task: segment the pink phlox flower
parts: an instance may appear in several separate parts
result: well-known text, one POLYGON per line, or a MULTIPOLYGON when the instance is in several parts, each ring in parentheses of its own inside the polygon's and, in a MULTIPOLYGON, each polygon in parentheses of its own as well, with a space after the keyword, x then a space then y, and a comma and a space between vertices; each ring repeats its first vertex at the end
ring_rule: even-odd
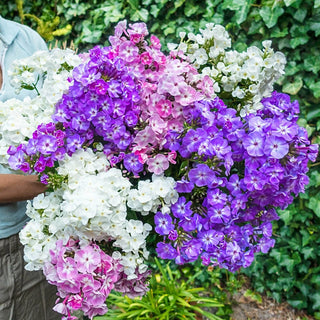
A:
POLYGON ((56 284, 60 297, 63 297, 63 293, 71 293, 76 294, 80 292, 80 288, 81 286, 79 281, 77 280, 60 280, 58 284, 56 284))
POLYGON ((156 115, 152 115, 149 119, 150 127, 152 128, 153 134, 162 134, 166 133, 167 126, 167 122, 160 117, 159 115, 155 114, 156 115))
POLYGON ((215 96, 214 86, 214 82, 213 82, 212 78, 207 75, 205 75, 202 80, 198 83, 197 88, 201 90, 206 97, 209 98, 215 96))
POLYGON ((105 301, 106 300, 106 296, 104 294, 103 295, 99 289, 99 291, 95 290, 90 290, 92 291, 87 291, 83 292, 83 297, 86 302, 91 305, 96 306, 102 305, 105 301))
POLYGON ((79 272, 86 273, 92 273, 97 267, 101 262, 101 260, 99 252, 92 247, 93 246, 88 245, 75 253, 74 259, 77 265, 79 272))
POLYGON ((169 151, 168 157, 168 161, 173 164, 176 164, 175 158, 176 160, 177 155, 176 151, 171 151, 170 153, 169 151))
POLYGON ((164 76, 163 74, 159 80, 157 93, 161 94, 165 94, 169 93, 173 96, 177 96, 182 94, 180 93, 183 92, 183 88, 188 86, 185 82, 185 81, 184 77, 180 76, 172 75, 168 75, 164 74, 164 76))
POLYGON ((138 132, 136 136, 133 141, 133 143, 139 147, 140 149, 149 145, 154 145, 156 142, 156 138, 154 132, 150 126, 147 126, 146 128, 138 132))
POLYGON ((119 45, 119 57, 128 62, 132 62, 139 58, 139 50, 132 42, 128 41, 125 41, 119 45))
POLYGON ((61 259, 57 262, 57 273, 61 281, 62 280, 69 280, 74 279, 77 277, 78 273, 78 271, 76 263, 73 258, 69 257, 65 257, 67 258, 61 259))
POLYGON ((54 311, 61 314, 67 314, 68 312, 67 306, 62 302, 58 303, 53 307, 53 309, 54 311))
POLYGON ((202 100, 203 96, 202 94, 193 88, 189 86, 186 86, 181 89, 180 95, 176 96, 175 98, 177 102, 184 106, 186 106, 192 104, 193 102, 202 100))
POLYGON ((157 175, 159 175, 163 173, 169 166, 169 162, 166 156, 162 154, 158 154, 153 158, 148 159, 147 163, 149 171, 154 173, 157 175))
POLYGON ((149 53, 147 52, 143 52, 140 56, 140 62, 144 65, 149 65, 151 64, 153 60, 149 53))
POLYGON ((101 286, 101 282, 95 279, 94 279, 93 275, 89 274, 82 274, 78 276, 78 281, 80 281, 82 287, 82 291, 84 292, 91 291, 95 290, 94 291, 98 290, 101 286))
POLYGON ((60 279, 58 276, 58 274, 56 268, 52 263, 48 262, 46 262, 43 267, 43 272, 45 276, 47 281, 51 284, 56 284, 60 279))
POLYGON ((139 23, 129 24, 129 29, 127 30, 128 34, 132 35, 133 34, 138 34, 144 37, 148 35, 149 34, 148 29, 146 24, 142 22, 143 23, 139 23))
POLYGON ((93 306, 89 304, 84 305, 82 309, 83 310, 85 315, 87 316, 91 319, 93 319, 94 316, 99 315, 104 315, 108 312, 108 308, 107 308, 106 304, 99 305, 97 306, 93 306))
POLYGON ((75 295, 71 295, 67 301, 67 307, 70 309, 77 310, 81 308, 82 307, 83 297, 81 295, 77 294, 75 295))
POLYGON ((150 149, 146 148, 140 148, 136 146, 136 147, 133 148, 133 153, 138 157, 139 163, 140 161, 143 165, 146 161, 147 163, 148 158, 149 158, 148 154, 148 150, 150 149))
POLYGON ((180 75, 189 71, 189 63, 185 62, 186 61, 181 61, 178 59, 169 59, 168 57, 167 61, 166 68, 170 73, 172 75, 176 75, 176 76, 180 75))
POLYGON ((154 49, 160 50, 161 48, 161 44, 159 38, 154 35, 151 35, 150 37, 151 47, 156 48, 154 49))
POLYGON ((160 117, 165 118, 166 118, 171 115, 172 111, 172 104, 170 100, 168 100, 162 99, 164 100, 160 100, 156 105, 156 109, 160 117))

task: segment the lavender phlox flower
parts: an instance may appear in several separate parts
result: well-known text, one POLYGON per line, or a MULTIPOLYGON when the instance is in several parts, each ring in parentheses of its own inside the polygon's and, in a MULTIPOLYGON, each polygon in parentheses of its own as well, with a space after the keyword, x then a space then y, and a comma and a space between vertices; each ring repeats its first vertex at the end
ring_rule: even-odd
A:
POLYGON ((254 131, 254 132, 248 134, 243 140, 243 145, 249 155, 253 157, 259 157, 264 155, 264 138, 262 134, 258 132, 254 131))
POLYGON ((211 180, 215 178, 215 173, 205 164, 198 164, 197 166, 189 171, 188 175, 190 182, 194 183, 196 186, 200 187, 208 185, 210 185, 211 180))
POLYGON ((167 243, 159 242, 158 241, 156 249, 158 256, 162 259, 174 259, 176 258, 178 254, 175 248, 173 248, 171 244, 167 243))
POLYGON ((163 235, 168 235, 170 231, 174 229, 174 225, 173 225, 171 216, 168 214, 163 214, 160 212, 158 212, 155 216, 154 218, 155 224, 156 225, 155 230, 158 234, 163 235))
POLYGON ((171 210, 174 216, 179 219, 182 219, 186 217, 190 217, 191 216, 193 212, 191 208, 192 202, 190 201, 187 202, 185 197, 183 196, 181 196, 175 203, 171 205, 171 210))
POLYGON ((289 151, 289 146, 285 139, 275 136, 270 136, 266 138, 264 149, 264 153, 267 155, 271 155, 273 157, 277 159, 281 159, 287 155, 289 151))

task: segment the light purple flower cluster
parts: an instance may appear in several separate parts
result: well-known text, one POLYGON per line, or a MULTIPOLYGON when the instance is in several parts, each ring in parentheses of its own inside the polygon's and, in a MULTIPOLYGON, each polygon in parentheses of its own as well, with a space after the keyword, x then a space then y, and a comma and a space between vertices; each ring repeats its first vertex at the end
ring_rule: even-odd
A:
POLYGON ((138 278, 129 280, 123 271, 123 267, 120 262, 107 254, 100 248, 98 244, 93 243, 86 245, 79 245, 79 241, 70 238, 66 245, 63 244, 63 240, 58 240, 56 244, 56 251, 50 250, 51 261, 47 261, 44 266, 43 271, 46 277, 47 281, 57 287, 59 297, 62 301, 55 305, 54 310, 64 315, 63 320, 72 320, 78 318, 72 315, 73 311, 81 309, 90 319, 97 315, 103 315, 108 311, 106 300, 111 290, 128 293, 133 297, 141 296, 145 294, 148 289, 145 283, 150 271, 140 273, 138 278))
POLYGON ((266 253, 274 244, 271 221, 278 218, 275 207, 284 208, 293 201, 293 195, 304 191, 304 186, 309 182, 306 173, 308 160, 315 161, 318 150, 318 145, 310 145, 306 130, 297 125, 298 102, 291 103, 289 95, 273 92, 272 97, 262 100, 264 107, 258 114, 252 114, 243 119, 239 118, 234 109, 227 108, 219 98, 212 101, 201 101, 184 109, 187 125, 183 136, 173 132, 168 133, 165 147, 178 153, 180 169, 179 180, 176 188, 180 195, 178 201, 171 206, 171 214, 157 213, 155 217, 156 232, 165 239, 157 244, 157 253, 161 259, 175 259, 176 263, 181 264, 201 258, 205 265, 213 264, 233 271, 250 265, 254 258, 254 253, 260 251, 266 253))
POLYGON ((8 162, 11 168, 15 170, 20 170, 27 173, 35 172, 41 174, 41 181, 44 183, 48 183, 50 168, 54 168, 54 162, 63 159, 66 152, 65 143, 66 133, 60 129, 56 129, 56 124, 52 122, 47 124, 42 124, 38 126, 36 132, 35 130, 32 137, 28 140, 27 144, 22 144, 17 147, 11 146, 7 152, 10 156, 8 162))

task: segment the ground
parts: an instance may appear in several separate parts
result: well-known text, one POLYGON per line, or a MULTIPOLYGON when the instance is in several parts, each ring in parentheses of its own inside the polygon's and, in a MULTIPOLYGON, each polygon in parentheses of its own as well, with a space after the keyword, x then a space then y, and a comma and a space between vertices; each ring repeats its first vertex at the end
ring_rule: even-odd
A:
POLYGON ((314 320, 314 318, 306 314, 305 312, 294 309, 286 303, 278 303, 271 299, 263 295, 259 295, 257 300, 254 296, 248 296, 248 288, 244 287, 234 294, 232 298, 233 312, 231 319, 234 320, 314 320))

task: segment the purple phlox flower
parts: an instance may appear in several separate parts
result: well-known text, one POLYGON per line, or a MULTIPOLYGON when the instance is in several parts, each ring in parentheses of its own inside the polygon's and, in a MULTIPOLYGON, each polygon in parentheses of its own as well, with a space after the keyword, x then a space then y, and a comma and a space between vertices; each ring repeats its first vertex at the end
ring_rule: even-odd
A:
POLYGON ((51 135, 43 135, 39 137, 37 144, 37 150, 43 154, 46 155, 48 155, 55 152, 56 151, 58 147, 57 140, 58 139, 51 135))
POLYGON ((229 206, 224 206, 226 207, 218 208, 209 208, 208 212, 208 216, 211 223, 216 224, 224 223, 228 223, 230 219, 231 215, 231 211, 229 206))
POLYGON ((256 170, 253 170, 249 172, 248 170, 245 170, 245 176, 243 180, 246 187, 249 191, 260 190, 262 190, 266 182, 266 178, 265 175, 260 172, 256 170))
POLYGON ((177 192, 182 193, 189 193, 193 190, 194 186, 194 184, 189 181, 184 177, 181 177, 183 178, 179 181, 177 181, 176 186, 175 188, 177 192))
POLYGON ((128 127, 134 127, 138 122, 138 116, 132 111, 130 111, 126 113, 124 117, 125 122, 128 127))
POLYGON ((218 137, 219 138, 212 139, 210 142, 209 149, 210 147, 211 154, 215 155, 219 158, 224 158, 224 157, 227 153, 231 152, 231 148, 228 144, 228 141, 222 138, 218 137))
POLYGON ((281 159, 287 155, 289 151, 289 146, 285 139, 275 136, 270 136, 266 138, 264 149, 264 153, 269 156, 270 155, 275 158, 277 159, 281 159))
POLYGON ((156 250, 158 255, 161 259, 174 259, 176 258, 178 254, 175 248, 173 248, 171 244, 167 243, 159 242, 158 244, 157 242, 157 246, 156 250))
POLYGON ((196 239, 192 239, 183 245, 182 249, 190 261, 195 261, 201 253, 202 251, 202 242, 196 239))
POLYGON ((113 136, 114 140, 114 142, 120 150, 125 150, 130 145, 132 141, 132 137, 130 133, 126 131, 124 132, 119 133, 121 134, 116 134, 113 136))
POLYGON ((84 114, 77 114, 72 117, 71 123, 71 127, 75 130, 79 132, 83 132, 87 131, 90 125, 90 124, 89 120, 88 122, 84 114))
POLYGON ((179 149, 181 140, 180 135, 178 132, 174 131, 169 131, 166 136, 165 139, 165 140, 164 148, 171 150, 178 151, 179 149))
POLYGON ((171 205, 171 210, 174 216, 179 219, 183 219, 184 217, 188 217, 192 215, 192 213, 193 213, 191 208, 192 202, 190 201, 186 202, 186 198, 183 196, 181 197, 179 197, 178 201, 171 205))
POLYGON ((221 208, 225 206, 227 199, 227 195, 219 190, 221 189, 215 188, 217 189, 210 189, 208 190, 206 199, 209 205, 214 208, 221 208))
POLYGON ((170 231, 174 229, 174 225, 173 225, 171 216, 168 214, 163 214, 160 212, 159 212, 155 215, 154 220, 156 225, 155 230, 158 234, 163 235, 168 235, 170 231))
POLYGON ((249 133, 243 140, 243 145, 249 155, 253 157, 259 157, 264 155, 264 139, 261 133, 254 131, 256 132, 249 133))
POLYGON ((83 143, 84 143, 84 138, 77 134, 72 134, 74 135, 69 135, 67 138, 67 148, 68 152, 74 153, 76 150, 81 148, 83 143))
POLYGON ((268 178, 268 182, 273 185, 276 186, 277 186, 284 176, 284 169, 279 165, 274 165, 276 166, 271 166, 267 167, 263 170, 263 174, 264 172, 268 178))
POLYGON ((270 238, 272 235, 272 224, 269 222, 265 222, 261 224, 258 229, 260 229, 262 232, 263 236, 268 237, 270 238))
POLYGON ((42 155, 41 154, 37 160, 34 165, 34 169, 35 171, 40 173, 44 171, 46 169, 47 159, 42 155))
POLYGON ((215 174, 214 171, 209 168, 208 165, 204 164, 198 164, 197 166, 189 171, 188 176, 190 181, 199 187, 210 185, 211 181, 215 178, 215 174))
POLYGON ((227 255, 231 258, 231 262, 234 263, 238 260, 242 259, 241 258, 241 249, 237 243, 237 242, 234 241, 232 242, 227 243, 226 252, 227 255))
POLYGON ((238 178, 240 177, 236 174, 234 174, 230 176, 229 180, 226 184, 227 189, 230 191, 233 196, 235 196, 242 193, 243 187, 243 181, 238 178))
POLYGON ((238 194, 234 200, 232 200, 231 205, 231 207, 232 215, 235 216, 239 210, 243 210, 246 208, 246 204, 248 200, 248 195, 246 194, 238 194))
POLYGON ((125 154, 123 161, 124 166, 127 170, 131 172, 135 175, 139 175, 137 174, 142 171, 144 167, 142 163, 139 160, 138 156, 133 153, 128 153, 130 154, 125 154))
POLYGON ((182 143, 186 146, 189 152, 197 152, 200 145, 206 138, 207 136, 207 134, 205 130, 201 128, 199 128, 195 130, 191 129, 187 132, 184 138, 182 143))
POLYGON ((253 117, 249 117, 248 124, 249 124, 249 128, 251 132, 258 132, 262 133, 268 124, 268 123, 259 116, 251 116, 253 117))
POLYGON ((219 242, 223 240, 224 236, 222 232, 217 231, 213 230, 208 230, 206 231, 200 232, 198 235, 198 237, 202 244, 204 250, 209 252, 214 250, 213 249, 218 245, 219 242))
POLYGON ((168 235, 168 239, 172 241, 176 241, 178 238, 178 232, 175 230, 170 230, 168 235))
POLYGON ((291 122, 284 119, 275 119, 272 126, 272 134, 283 138, 290 143, 294 138, 297 135, 299 126, 296 124, 291 122))
POLYGON ((270 248, 274 247, 275 241, 276 240, 272 239, 266 237, 262 237, 259 244, 260 249, 262 253, 269 253, 267 252, 271 249, 270 248))
POLYGON ((192 215, 194 216, 187 216, 180 220, 178 224, 184 231, 189 232, 193 231, 197 229, 201 229, 200 218, 201 217, 197 214, 192 215))

